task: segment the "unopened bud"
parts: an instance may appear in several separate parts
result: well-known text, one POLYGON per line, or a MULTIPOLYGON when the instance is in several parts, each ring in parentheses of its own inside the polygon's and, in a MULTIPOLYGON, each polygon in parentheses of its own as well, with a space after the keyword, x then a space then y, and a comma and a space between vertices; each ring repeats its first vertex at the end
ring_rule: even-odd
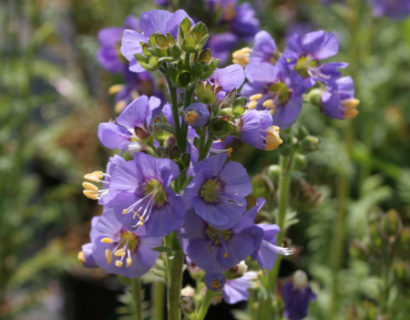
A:
POLYGON ((195 310, 195 302, 194 298, 186 296, 180 296, 180 306, 183 313, 190 314, 195 310))
POLYGON ((313 89, 307 94, 308 100, 312 105, 319 106, 321 105, 321 98, 324 90, 316 88, 314 89, 313 89))
POLYGON ((305 289, 308 284, 308 278, 305 272, 301 270, 298 270, 294 273, 293 278, 293 284, 295 288, 300 289, 305 289))
POLYGON ((408 253, 410 250, 410 227, 407 227, 407 226, 403 228, 400 233, 400 246, 403 252, 408 253))
POLYGON ((281 171, 281 167, 280 166, 275 164, 276 165, 270 165, 268 168, 268 173, 270 177, 276 181, 278 181, 280 176, 281 171))
POLYGON ((406 263, 402 261, 397 261, 392 264, 392 268, 395 276, 398 280, 404 281, 408 279, 409 274, 408 265, 406 265, 406 263))
POLYGON ((307 164, 307 160, 305 155, 301 154, 296 154, 294 158, 293 169, 296 171, 300 171, 306 168, 307 164))
POLYGON ((248 268, 248 267, 245 262, 246 261, 242 261, 234 267, 230 269, 229 270, 229 277, 232 278, 236 278, 241 277, 247 272, 248 268))
POLYGON ((313 152, 317 150, 319 145, 319 140, 318 138, 314 136, 308 135, 301 141, 301 152, 306 154, 307 153, 313 152))

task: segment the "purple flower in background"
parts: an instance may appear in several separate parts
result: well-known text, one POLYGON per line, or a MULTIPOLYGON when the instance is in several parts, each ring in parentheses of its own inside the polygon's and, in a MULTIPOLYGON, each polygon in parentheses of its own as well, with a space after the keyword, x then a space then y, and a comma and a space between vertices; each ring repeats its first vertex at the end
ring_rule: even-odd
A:
POLYGON ((269 110, 273 118, 273 125, 279 126, 281 129, 290 127, 299 115, 302 107, 302 95, 304 92, 303 81, 301 77, 280 61, 274 65, 265 62, 255 63, 250 63, 246 68, 246 75, 249 82, 245 84, 241 91, 242 95, 249 97, 250 101, 248 104, 248 109, 256 109, 269 110))
POLYGON ((115 73, 120 73, 124 71, 125 64, 121 57, 119 53, 119 46, 121 41, 121 37, 123 32, 125 28, 136 30, 140 29, 139 28, 138 20, 134 16, 129 16, 124 22, 124 27, 112 27, 103 29, 99 31, 98 36, 98 40, 100 47, 97 52, 97 57, 98 61, 103 68, 110 72, 115 73))
POLYGON ((106 147, 112 149, 120 149, 123 153, 127 148, 131 151, 140 151, 141 148, 140 141, 146 138, 150 135, 149 128, 153 119, 161 113, 161 100, 158 98, 153 96, 149 98, 145 95, 139 97, 130 103, 121 113, 117 118, 115 123, 113 122, 104 122, 99 124, 98 129, 98 136, 102 144, 106 147))
POLYGON ((331 118, 342 119, 347 119, 354 118, 358 114, 357 107, 360 101, 354 97, 354 85, 352 77, 343 77, 337 80, 336 80, 334 85, 327 88, 327 90, 322 94, 321 99, 321 109, 327 116, 331 118))
POLYGON ((211 33, 208 43, 210 50, 211 48, 212 56, 220 60, 221 63, 226 63, 230 56, 230 52, 235 48, 238 43, 238 37, 231 32, 224 32, 226 33, 212 34, 211 33))
POLYGON ((155 2, 158 6, 162 6, 165 7, 169 5, 169 1, 167 0, 155 0, 155 2))
POLYGON ((238 126, 240 131, 240 137, 242 141, 258 149, 270 151, 276 149, 282 142, 279 135, 279 128, 273 125, 273 121, 270 112, 265 110, 250 110, 245 112, 240 121, 238 126))
POLYGON ((244 216, 231 228, 223 230, 218 230, 198 216, 192 211, 188 211, 184 225, 179 232, 179 237, 181 246, 184 251, 194 263, 207 272, 223 272, 235 266, 241 261, 245 259, 259 248, 263 235, 263 230, 255 225, 251 218, 244 216))
POLYGON ((222 16, 218 24, 227 27, 229 31, 219 34, 211 35, 209 45, 213 56, 221 60, 222 63, 226 63, 229 60, 230 52, 241 41, 250 42, 259 29, 259 21, 255 16, 255 12, 249 3, 244 3, 238 6, 236 0, 210 0, 206 2, 210 10, 218 11, 216 14, 222 16))
POLYGON ((393 19, 403 19, 410 15, 410 0, 369 0, 373 7, 373 14, 377 17, 386 16, 393 19))
POLYGON ((234 279, 227 280, 223 289, 222 293, 224 301, 229 304, 233 304, 237 303, 241 301, 247 301, 249 298, 249 289, 251 286, 251 282, 257 277, 257 273, 251 271, 247 272, 241 277, 234 279))
POLYGON ((334 35, 331 32, 327 33, 321 30, 319 31, 311 32, 304 35, 296 34, 292 36, 289 40, 286 48, 281 59, 290 66, 300 75, 304 78, 304 84, 307 89, 315 85, 316 81, 319 81, 327 85, 331 84, 335 80, 341 75, 338 69, 344 68, 348 65, 347 63, 335 62, 320 64, 320 60, 326 59, 337 54, 339 47, 338 41, 334 35))
POLYGON ((146 235, 142 229, 135 232, 130 231, 124 228, 122 224, 117 220, 112 209, 104 208, 103 215, 92 218, 92 228, 90 233, 91 245, 87 244, 87 254, 91 254, 95 264, 109 273, 120 274, 130 278, 134 278, 139 277, 148 272, 155 262, 159 255, 159 252, 153 251, 154 248, 160 246, 162 241, 161 237, 150 237, 146 235))
POLYGON ((201 103, 193 103, 184 110, 184 119, 187 124, 196 129, 201 127, 208 123, 210 115, 208 108, 205 104, 201 103))
POLYGON ((227 155, 223 153, 210 157, 198 163, 194 168, 194 175, 192 181, 186 189, 184 195, 184 199, 188 208, 193 208, 196 214, 200 216, 214 227, 218 229, 226 229, 231 227, 237 223, 242 217, 246 209, 246 201, 245 197, 251 193, 252 189, 249 177, 244 167, 238 162, 231 161, 226 163, 227 155))
POLYGON ((108 194, 113 198, 107 205, 114 208, 118 220, 129 230, 135 230, 142 226, 144 226, 148 235, 153 236, 164 236, 175 230, 179 229, 183 224, 185 216, 185 211, 184 202, 180 196, 170 189, 170 185, 171 181, 179 176, 179 170, 177 165, 170 159, 159 159, 143 153, 139 152, 134 154, 134 159, 115 166, 112 168, 108 194))
POLYGON ((254 40, 254 44, 250 58, 250 63, 257 62, 272 62, 273 56, 277 50, 276 44, 274 40, 268 32, 264 31, 259 31, 255 36, 254 40))
POLYGON ((144 70, 141 65, 139 65, 135 58, 135 54, 143 54, 141 43, 148 43, 150 35, 154 33, 166 34, 169 33, 176 39, 179 24, 187 17, 190 18, 184 10, 178 10, 173 13, 166 10, 151 10, 153 11, 143 12, 140 17, 140 31, 128 29, 125 30, 122 37, 121 48, 121 53, 130 63, 129 70, 133 72, 143 72, 144 70))
POLYGON ((226 282, 226 280, 223 274, 221 273, 217 273, 209 272, 211 273, 206 273, 204 277, 204 281, 208 289, 214 291, 220 291, 224 286, 226 282))
POLYGON ((288 319, 293 320, 300 320, 306 317, 308 312, 308 307, 310 302, 316 299, 316 295, 309 286, 307 276, 302 270, 296 271, 291 280, 285 283, 282 288, 282 293, 283 299, 285 303, 285 315, 288 319))

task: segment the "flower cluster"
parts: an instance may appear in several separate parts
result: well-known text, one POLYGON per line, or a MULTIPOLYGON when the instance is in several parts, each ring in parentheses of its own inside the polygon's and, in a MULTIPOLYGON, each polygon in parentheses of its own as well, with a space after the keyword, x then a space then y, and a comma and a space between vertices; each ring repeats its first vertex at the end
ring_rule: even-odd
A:
MULTIPOLYGON (((259 31, 252 9, 246 4, 239 5, 233 0, 223 1, 206 1, 206 5, 212 12, 219 11, 218 24, 228 24, 237 41, 254 39, 253 48, 246 47, 233 53, 233 64, 219 68, 219 59, 215 59, 215 41, 204 23, 195 21, 183 10, 176 11, 156 10, 142 13, 139 19, 127 18, 124 28, 112 28, 101 31, 99 37, 101 47, 98 54, 100 63, 110 72, 121 72, 131 79, 153 79, 153 72, 160 73, 166 84, 166 101, 156 94, 124 93, 124 87, 120 91, 122 106, 113 120, 99 124, 98 137, 104 146, 119 152, 108 160, 105 172, 95 171, 84 176, 83 192, 86 197, 96 200, 103 208, 103 214, 92 219, 90 242, 84 245, 78 257, 87 267, 100 267, 109 273, 120 274, 130 278, 139 278, 152 268, 159 257, 166 259, 170 271, 175 261, 184 258, 193 278, 210 292, 216 292, 213 300, 224 299, 228 304, 248 299, 248 291, 256 277, 254 271, 248 271, 247 263, 265 272, 273 270, 278 255, 291 255, 293 250, 281 247, 283 233, 276 224, 254 222, 265 203, 264 198, 259 198, 254 206, 250 206, 248 200, 252 192, 251 180, 242 164, 228 159, 233 151, 229 144, 235 138, 260 150, 275 151, 283 142, 279 130, 292 126, 301 110, 304 97, 321 108, 322 112, 331 118, 346 119, 356 117, 358 100, 354 98, 353 78, 341 76, 340 70, 348 64, 324 61, 338 52, 338 43, 333 34, 320 31, 290 37, 286 49, 280 53, 272 36, 265 31, 259 31)), ((291 143, 299 145, 301 150, 313 150, 318 141, 304 133, 294 138, 291 143)), ((182 291, 181 303, 189 314, 193 310, 192 287, 182 291)))
POLYGON ((233 53, 233 61, 245 67, 247 82, 240 93, 249 98, 247 106, 248 111, 244 117, 244 125, 251 121, 260 123, 260 127, 276 126, 280 128, 288 128, 294 123, 302 109, 303 94, 312 97, 311 101, 319 106, 324 114, 331 118, 342 119, 354 118, 358 113, 357 108, 359 101, 354 98, 354 89, 352 77, 341 77, 340 69, 346 68, 347 64, 339 62, 328 62, 322 61, 337 54, 339 46, 336 38, 333 34, 322 31, 316 31, 301 35, 296 33, 290 37, 284 52, 280 53, 273 38, 265 31, 260 31, 255 35, 253 48, 244 48, 233 53), (272 122, 268 124, 266 112, 271 114, 272 122))
MULTIPOLYGON (((255 224, 256 213, 263 207, 264 199, 259 199, 256 206, 248 210, 246 198, 252 191, 250 179, 244 167, 236 161, 227 161, 229 149, 224 149, 222 140, 231 134, 260 149, 275 150, 281 142, 278 127, 273 126, 270 113, 263 117, 245 111, 246 98, 241 97, 238 92, 245 79, 245 72, 240 64, 217 69, 217 62, 204 46, 208 36, 206 28, 202 23, 195 23, 182 9, 172 13, 163 9, 142 13, 138 24, 122 31, 121 53, 128 60, 127 64, 117 57, 112 46, 117 46, 114 40, 99 52, 100 60, 111 71, 126 71, 138 74, 156 70, 162 72, 167 81, 171 96, 171 104, 164 104, 158 97, 142 95, 131 101, 113 121, 100 123, 97 136, 105 147, 120 150, 122 154, 111 157, 108 162, 106 172, 98 171, 85 175, 84 195, 99 202, 103 207, 103 214, 93 219, 89 243, 84 246, 78 257, 87 266, 98 266, 110 273, 122 274, 128 277, 139 277, 152 267, 160 253, 154 249, 161 246, 162 239, 176 232, 181 248, 190 260, 206 272, 205 281, 213 290, 222 288, 225 276, 234 287, 236 280, 229 276, 229 270, 248 257, 258 262, 261 269, 273 269, 276 254, 288 255, 293 251, 276 246, 277 225, 255 224), (189 101, 182 108, 178 95, 189 101)), ((120 29, 111 32, 117 37, 120 29)))

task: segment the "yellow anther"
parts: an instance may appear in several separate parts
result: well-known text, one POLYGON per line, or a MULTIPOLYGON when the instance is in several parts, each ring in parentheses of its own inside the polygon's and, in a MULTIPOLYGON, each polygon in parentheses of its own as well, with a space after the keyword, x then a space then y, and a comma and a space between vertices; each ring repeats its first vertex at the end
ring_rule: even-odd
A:
POLYGON ((224 20, 230 21, 234 19, 236 15, 236 10, 235 6, 233 2, 229 2, 224 8, 223 12, 223 16, 224 20))
POLYGON ((254 101, 250 101, 248 105, 248 108, 251 109, 255 109, 257 107, 258 103, 259 102, 252 100, 254 101))
POLYGON ((99 198, 98 191, 90 190, 83 190, 83 194, 88 198, 93 200, 97 200, 99 198))
POLYGON ((267 134, 266 139, 266 143, 265 150, 267 151, 271 151, 277 148, 283 142, 279 134, 280 132, 279 127, 275 126, 270 126, 266 131, 267 134))
POLYGON ((128 210, 127 209, 123 209, 122 214, 124 214, 124 215, 128 213, 128 210))
POLYGON ((344 108, 344 118, 347 119, 351 119, 357 116, 358 112, 357 108, 360 103, 361 102, 357 99, 353 98, 354 99, 346 99, 342 101, 342 104, 344 108))
POLYGON ((358 114, 359 113, 358 110, 354 109, 348 109, 346 110, 345 110, 344 114, 344 118, 346 119, 350 119, 355 118, 358 114))
POLYGON ((119 260, 115 261, 115 266, 119 268, 121 268, 123 266, 123 262, 119 260))
POLYGON ((246 66, 249 62, 250 52, 251 54, 252 49, 248 47, 245 47, 241 49, 233 52, 232 57, 233 63, 238 64, 242 66, 246 66))
POLYGON ((260 93, 256 94, 255 94, 249 97, 251 98, 248 98, 252 101, 261 99, 263 95, 260 93))
POLYGON ((265 100, 262 105, 264 107, 269 108, 273 108, 274 106, 274 101, 271 99, 267 99, 269 100, 265 100))
POLYGON ((272 115, 275 113, 275 109, 272 109, 268 112, 272 115))
POLYGON ((122 90, 124 86, 125 85, 119 84, 115 84, 117 85, 113 85, 108 89, 108 93, 111 95, 116 94, 122 90))
POLYGON ((111 250, 107 249, 105 250, 105 254, 106 262, 109 264, 111 264, 112 260, 112 254, 111 250))
POLYGON ((127 104, 126 101, 122 100, 119 100, 115 105, 114 109, 116 114, 120 114, 122 110, 126 107, 127 104))
POLYGON ((100 180, 104 177, 104 173, 101 171, 94 171, 94 172, 84 175, 84 179, 89 181, 91 182, 98 183, 102 181, 100 180))
POLYGON ((131 257, 127 257, 126 260, 126 267, 130 267, 132 264, 132 258, 131 257))
POLYGON ((122 257, 126 255, 126 252, 122 249, 120 249, 118 250, 113 254, 117 257, 122 257))
POLYGON ((226 251, 223 256, 225 258, 229 257, 228 256, 228 253, 226 251))
POLYGON ((80 261, 82 263, 84 263, 86 259, 85 253, 82 251, 78 252, 77 258, 79 262, 80 261))
POLYGON ((220 281, 218 280, 213 280, 211 283, 212 288, 215 289, 220 289, 221 285, 220 281))
POLYGON ((112 239, 108 237, 105 237, 100 240, 102 243, 110 244, 113 243, 113 239, 112 239))
POLYGON ((361 101, 355 98, 351 98, 353 99, 346 99, 342 101, 342 103, 345 109, 353 109, 357 108, 361 101))
POLYGON ((227 149, 228 158, 229 157, 231 157, 233 150, 233 148, 231 147, 227 149))
POLYGON ((196 121, 199 116, 199 114, 194 110, 190 110, 185 113, 185 119, 188 124, 192 124, 196 121))
POLYGON ((98 187, 93 184, 89 182, 86 182, 86 181, 82 183, 82 185, 85 190, 98 191, 98 187))

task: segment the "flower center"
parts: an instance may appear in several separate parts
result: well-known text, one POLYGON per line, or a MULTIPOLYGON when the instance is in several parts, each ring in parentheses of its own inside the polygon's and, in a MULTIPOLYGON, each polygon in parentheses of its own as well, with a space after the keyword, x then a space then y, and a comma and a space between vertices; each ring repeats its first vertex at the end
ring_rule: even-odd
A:
POLYGON ((204 184, 201 186, 200 191, 200 195, 205 202, 210 203, 216 203, 218 199, 218 193, 221 189, 221 185, 219 181, 215 178, 211 178, 211 179, 206 180, 204 184))
POLYGON ((312 68, 316 68, 318 65, 317 61, 313 60, 312 59, 311 57, 307 56, 301 56, 297 61, 296 65, 295 65, 294 69, 298 74, 304 78, 308 78, 310 76, 309 73, 309 69, 312 68))
POLYGON ((232 231, 230 230, 218 230, 210 226, 204 231, 206 235, 214 245, 224 245, 224 243, 230 240, 232 235, 232 231))
POLYGON ((167 194, 162 185, 158 180, 154 179, 148 181, 145 186, 145 195, 152 195, 154 203, 154 205, 158 206, 162 206, 167 200, 167 194))
POLYGON ((277 102, 280 104, 286 103, 290 98, 292 93, 288 86, 285 83, 281 82, 276 82, 270 86, 269 91, 275 94, 277 98, 277 102))
POLYGON ((124 244, 128 244, 128 248, 132 253, 136 249, 139 243, 139 241, 137 237, 133 232, 129 231, 123 231, 122 233, 121 231, 120 237, 119 235, 120 239, 119 242, 123 242, 124 244))
POLYGON ((218 280, 213 280, 211 283, 212 288, 216 290, 220 289, 221 287, 221 282, 218 280))

